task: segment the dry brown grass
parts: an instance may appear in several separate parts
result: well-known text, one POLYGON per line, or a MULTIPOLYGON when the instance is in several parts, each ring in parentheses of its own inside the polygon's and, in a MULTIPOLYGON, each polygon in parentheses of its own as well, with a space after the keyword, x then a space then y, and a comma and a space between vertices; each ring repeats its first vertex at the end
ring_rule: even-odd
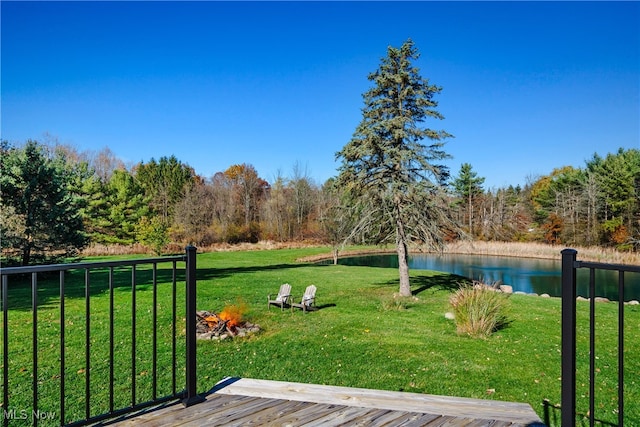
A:
POLYGON ((81 257, 94 256, 104 256, 127 255, 143 254, 150 253, 142 244, 124 245, 115 245, 93 244, 85 249, 81 252, 81 257))
MULTIPOLYGON (((217 252, 267 250, 282 249, 293 249, 313 246, 315 247, 322 246, 321 244, 305 242, 283 242, 261 241, 257 243, 251 243, 229 244, 226 243, 207 246, 198 246, 198 252, 217 252)), ((83 250, 81 254, 83 257, 92 256, 126 255, 139 254, 152 254, 151 250, 143 245, 139 244, 127 245, 112 245, 94 244, 83 250)), ((164 253, 181 253, 186 245, 172 244, 166 247, 164 253)))
MULTIPOLYGON (((487 255, 550 259, 561 259, 560 252, 568 246, 528 242, 504 242, 467 241, 447 244, 443 253, 458 254, 487 255)), ((198 247, 198 252, 250 251, 259 250, 292 249, 307 247, 319 247, 324 245, 312 242, 283 242, 261 241, 257 243, 225 244, 219 244, 203 247, 198 247)), ((586 261, 636 265, 640 265, 640 253, 621 252, 611 249, 596 247, 571 247, 578 251, 578 259, 586 261)), ((83 251, 82 256, 128 255, 133 254, 144 254, 151 253, 142 245, 137 244, 129 246, 115 245, 93 245, 83 251)), ((394 252, 394 248, 390 246, 385 248, 370 248, 350 249, 339 252, 341 257, 369 254, 394 252)), ((331 252, 301 259, 301 261, 312 262, 331 258, 331 252)), ((168 249, 170 253, 178 253, 185 249, 177 244, 168 249)), ((429 252, 423 248, 414 248, 412 252, 429 252)))
MULTIPOLYGON (((492 242, 476 241, 474 242, 458 242, 447 245, 444 252, 448 253, 505 256, 550 259, 560 259, 562 250, 569 246, 559 245, 550 245, 541 243, 529 242, 492 242)), ((640 263, 640 253, 620 252, 612 249, 597 247, 570 247, 578 251, 578 259, 584 261, 639 265, 640 263)))

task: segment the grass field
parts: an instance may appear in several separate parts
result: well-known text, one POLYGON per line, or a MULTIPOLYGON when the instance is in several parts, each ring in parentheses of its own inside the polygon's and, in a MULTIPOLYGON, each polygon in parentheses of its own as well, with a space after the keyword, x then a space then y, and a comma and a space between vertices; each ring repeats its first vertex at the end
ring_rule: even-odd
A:
MULTIPOLYGON (((297 249, 206 253, 198 254, 198 310, 220 311, 227 304, 247 304, 246 319, 261 326, 262 332, 243 339, 198 342, 198 390, 204 392, 225 376, 233 376, 523 402, 529 403, 543 419, 543 400, 560 403, 560 299, 514 295, 510 297, 511 324, 486 340, 457 336, 455 324, 443 316, 450 309, 448 300, 463 279, 443 273, 411 270, 411 278, 415 299, 393 300, 399 284, 396 269, 308 264, 295 260, 330 251, 326 248, 297 249), (319 310, 311 313, 267 310, 267 293, 275 294, 281 283, 290 282, 298 299, 308 284, 316 284, 319 310)), ((44 281, 39 288, 38 335, 39 360, 38 389, 41 411, 59 411, 59 344, 60 320, 55 286, 44 281)), ((83 277, 70 276, 67 280, 65 381, 67 389, 67 417, 84 416, 85 363, 83 277)), ((16 409, 29 404, 31 396, 31 331, 30 290, 12 284, 9 303, 11 403, 16 409)), ((596 419, 616 424, 617 388, 617 304, 597 305, 597 356, 596 419)), ((107 326, 109 300, 99 273, 91 279, 91 414, 103 413, 108 407, 108 396, 105 392, 109 340, 107 326)), ((126 284, 131 274, 124 272, 114 298, 116 322, 116 407, 131 401, 131 289, 126 284)), ((640 331, 640 306, 625 306, 625 426, 640 423, 640 331)), ((138 273, 137 307, 136 392, 139 398, 150 397, 151 355, 150 271, 143 270, 138 273)), ((169 332, 172 328, 169 298, 172 289, 161 271, 158 289, 159 312, 158 319, 158 353, 159 395, 170 392, 172 378, 169 332)), ((579 302, 578 412, 588 412, 588 337, 583 335, 588 324, 588 304, 579 302)), ((177 374, 178 388, 184 383, 184 367, 179 362, 177 374)), ((180 281, 179 308, 183 314, 183 285, 180 281)), ((177 326, 181 341, 184 337, 184 317, 177 326)))

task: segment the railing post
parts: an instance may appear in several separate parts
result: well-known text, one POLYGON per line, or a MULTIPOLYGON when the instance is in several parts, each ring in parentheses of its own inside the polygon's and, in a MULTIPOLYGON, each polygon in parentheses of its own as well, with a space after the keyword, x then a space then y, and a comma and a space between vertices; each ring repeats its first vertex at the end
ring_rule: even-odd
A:
POLYGON ((576 400, 575 398, 576 382, 576 265, 577 251, 572 249, 565 249, 561 251, 562 257, 562 312, 561 379, 561 425, 564 427, 575 427, 576 400))
POLYGON ((187 407, 205 400, 204 397, 197 394, 196 355, 196 255, 196 248, 190 245, 186 247, 186 394, 182 401, 183 405, 187 407))

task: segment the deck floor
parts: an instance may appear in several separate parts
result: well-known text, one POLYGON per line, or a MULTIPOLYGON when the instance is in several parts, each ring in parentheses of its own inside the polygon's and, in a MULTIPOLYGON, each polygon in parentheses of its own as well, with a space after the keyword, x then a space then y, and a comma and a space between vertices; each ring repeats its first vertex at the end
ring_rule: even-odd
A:
POLYGON ((215 386, 207 395, 204 402, 185 407, 179 402, 161 406, 108 423, 113 426, 278 426, 473 426, 544 426, 529 404, 375 390, 251 379, 227 378, 215 386))

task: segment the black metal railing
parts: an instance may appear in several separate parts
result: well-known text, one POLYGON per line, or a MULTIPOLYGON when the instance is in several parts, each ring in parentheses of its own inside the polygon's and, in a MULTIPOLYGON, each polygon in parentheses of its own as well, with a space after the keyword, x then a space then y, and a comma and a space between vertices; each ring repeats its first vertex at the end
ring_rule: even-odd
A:
POLYGON ((2 347, 2 418, 4 427, 14 420, 30 421, 34 426, 46 419, 50 425, 54 419, 60 425, 85 425, 120 416, 168 401, 181 399, 186 407, 203 400, 196 392, 196 247, 188 246, 185 255, 132 260, 3 268, 1 273, 2 347), (184 262, 184 293, 177 287, 181 271, 177 264, 184 262), (186 339, 180 343, 178 338, 183 332, 177 326, 185 319, 186 339), (100 300, 101 314, 92 305, 98 296, 100 300), (158 360, 160 351, 163 356, 161 367, 158 360))
POLYGON ((562 356, 561 416, 562 426, 567 427, 576 425, 576 330, 576 285, 577 269, 589 269, 589 409, 586 415, 589 419, 590 426, 594 426, 597 419, 595 399, 596 365, 596 327, 595 317, 596 285, 595 274, 596 270, 612 270, 618 272, 618 324, 617 361, 618 366, 617 385, 618 389, 617 404, 618 426, 624 426, 624 340, 625 272, 640 273, 640 266, 636 266, 577 261, 577 251, 572 249, 564 249, 562 253, 562 356))

